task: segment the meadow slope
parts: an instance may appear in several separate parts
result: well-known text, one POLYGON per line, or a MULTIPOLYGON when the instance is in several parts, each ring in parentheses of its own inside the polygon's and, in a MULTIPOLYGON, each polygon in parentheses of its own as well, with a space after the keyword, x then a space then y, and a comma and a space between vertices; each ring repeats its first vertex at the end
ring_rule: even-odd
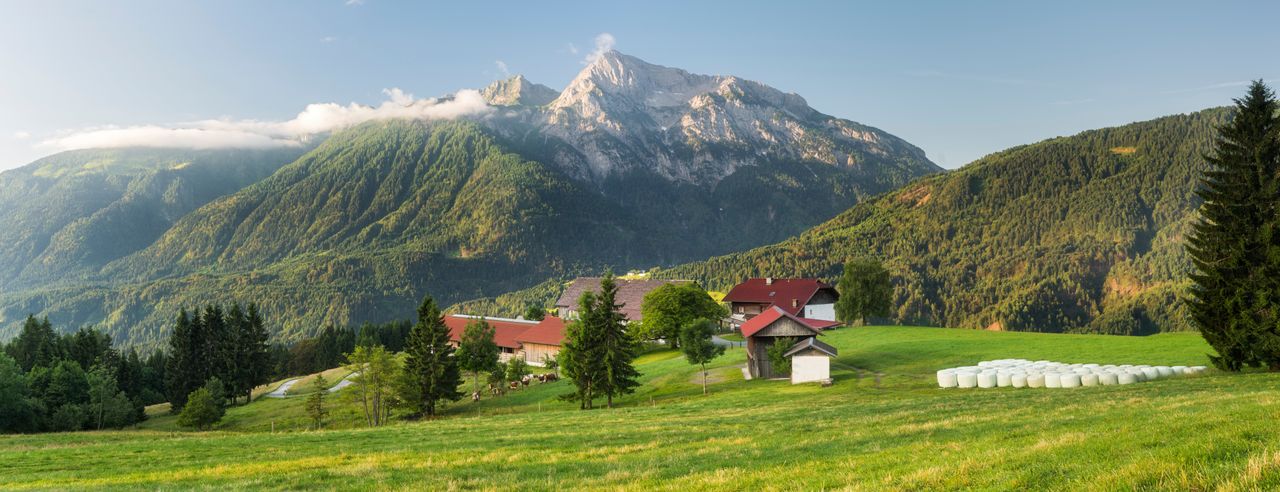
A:
POLYGON ((833 387, 793 386, 781 381, 743 381, 733 367, 744 359, 740 348, 718 359, 712 396, 701 397, 695 371, 673 352, 656 352, 641 358, 644 385, 617 409, 582 412, 554 397, 568 389, 564 382, 536 387, 502 398, 451 406, 445 419, 375 428, 309 432, 255 432, 264 421, 244 416, 303 399, 264 400, 230 411, 227 430, 208 433, 143 430, 0 437, 0 489, 231 487, 239 488, 546 489, 577 487, 641 489, 1073 489, 1264 490, 1280 486, 1280 426, 1273 425, 1280 403, 1274 390, 1280 375, 1259 373, 1164 380, 1134 385, 1067 389, 942 390, 933 386, 933 370, 993 358, 1018 357, 1069 362, 1203 364, 1208 347, 1194 334, 1165 334, 1141 338, 878 327, 839 330, 823 337, 840 349, 833 387))

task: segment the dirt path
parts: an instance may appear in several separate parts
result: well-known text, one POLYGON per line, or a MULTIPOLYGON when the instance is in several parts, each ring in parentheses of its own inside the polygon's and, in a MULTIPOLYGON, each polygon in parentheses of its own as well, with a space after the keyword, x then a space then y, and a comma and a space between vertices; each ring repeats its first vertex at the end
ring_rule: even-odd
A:
POLYGON ((264 396, 272 398, 286 398, 286 392, 296 383, 302 379, 300 378, 296 378, 285 381, 277 388, 264 396))

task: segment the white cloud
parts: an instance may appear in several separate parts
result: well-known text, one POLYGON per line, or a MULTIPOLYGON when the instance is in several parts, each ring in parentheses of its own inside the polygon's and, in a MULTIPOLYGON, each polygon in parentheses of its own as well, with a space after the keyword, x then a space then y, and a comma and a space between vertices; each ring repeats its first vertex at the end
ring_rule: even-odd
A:
POLYGON ((606 32, 597 35, 594 41, 595 46, 592 52, 588 53, 581 63, 585 64, 589 64, 593 62, 605 53, 612 50, 616 44, 616 40, 612 34, 606 32))
POLYGON ((213 148, 262 148, 296 146, 309 136, 349 127, 368 121, 390 119, 440 120, 483 114, 491 110, 477 90, 462 90, 449 97, 419 99, 397 88, 383 90, 388 99, 377 106, 369 106, 352 103, 345 106, 334 103, 310 104, 293 119, 279 122, 252 120, 205 120, 174 125, 106 126, 67 132, 40 142, 41 146, 63 150, 87 148, 129 147, 174 147, 204 149, 213 148))
POLYGON ((357 6, 365 4, 365 0, 347 0, 344 2, 346 6, 357 6))
POLYGON ((572 43, 568 43, 566 48, 569 53, 575 56, 579 54, 579 49, 572 43))
POLYGON ((31 133, 24 131, 18 131, 13 134, 13 139, 23 140, 27 139, 31 137, 31 133))
POLYGON ((505 77, 509 77, 510 73, 509 69, 507 65, 504 61, 500 60, 496 60, 495 64, 500 73, 505 77))
POLYGON ((335 41, 339 38, 332 36, 325 36, 320 39, 320 42, 325 43, 331 43, 335 41))

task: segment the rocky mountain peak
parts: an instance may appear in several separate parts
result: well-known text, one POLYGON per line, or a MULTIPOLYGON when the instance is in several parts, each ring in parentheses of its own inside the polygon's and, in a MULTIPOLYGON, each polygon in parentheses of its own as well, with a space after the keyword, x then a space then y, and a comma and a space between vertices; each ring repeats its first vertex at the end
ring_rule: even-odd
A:
POLYGON ((488 104, 495 106, 541 106, 549 103, 558 97, 559 93, 547 86, 528 81, 523 75, 516 75, 507 79, 495 81, 481 91, 482 96, 488 104))

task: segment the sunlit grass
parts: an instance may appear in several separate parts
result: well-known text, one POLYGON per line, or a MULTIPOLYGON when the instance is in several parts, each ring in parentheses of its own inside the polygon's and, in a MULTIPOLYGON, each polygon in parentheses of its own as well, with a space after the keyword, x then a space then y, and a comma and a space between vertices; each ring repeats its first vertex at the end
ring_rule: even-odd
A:
MULTIPOLYGON (((1265 490, 1280 487, 1279 375, 1258 373, 1163 380, 1133 385, 1062 389, 941 390, 932 383, 935 369, 993 358, 1021 357, 1069 362, 1203 364, 1208 347, 1193 333, 1138 338, 878 327, 838 329, 824 338, 840 349, 834 387, 793 386, 781 381, 745 381, 732 375, 746 357, 736 348, 717 361, 711 396, 702 397, 698 371, 673 352, 654 352, 640 358, 644 385, 612 410, 582 411, 556 398, 570 389, 566 382, 538 385, 501 397, 450 405, 443 419, 378 428, 295 432, 232 432, 190 433, 146 430, 0 437, 0 489, 211 487, 247 488, 578 489, 620 488, 670 490, 759 489, 872 489, 1265 490)), ((265 399, 229 411, 225 428, 258 431, 260 422, 298 412, 303 398, 265 399)))

